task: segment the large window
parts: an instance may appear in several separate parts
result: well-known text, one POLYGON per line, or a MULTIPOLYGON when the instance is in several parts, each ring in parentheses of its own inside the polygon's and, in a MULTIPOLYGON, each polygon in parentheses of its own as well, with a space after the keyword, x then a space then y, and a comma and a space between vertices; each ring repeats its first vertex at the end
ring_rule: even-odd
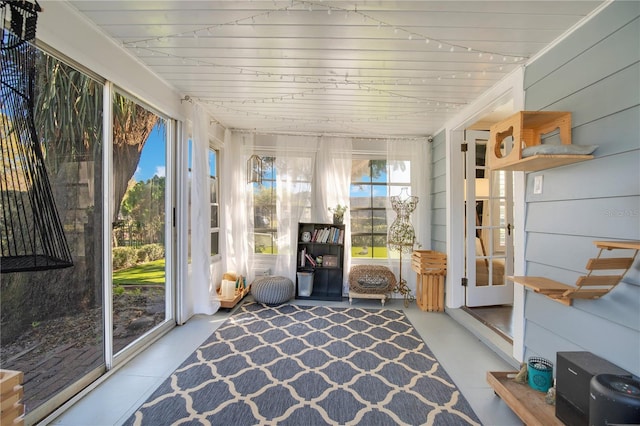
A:
POLYGON ((210 244, 211 256, 219 255, 219 235, 220 231, 219 224, 219 194, 218 164, 219 152, 214 148, 210 146, 208 154, 209 174, 210 204, 211 216, 210 234, 211 246, 210 244))
MULTIPOLYGON (((210 212, 210 223, 209 227, 210 237, 210 257, 220 254, 220 203, 219 150, 211 142, 207 152, 208 200, 210 212)), ((189 138, 187 147, 188 151, 187 156, 187 215, 187 244, 188 262, 191 263, 192 237, 192 186, 194 182, 193 169, 193 141, 189 138)))
POLYGON ((262 162, 262 183, 253 183, 254 239, 254 252, 261 254, 277 254, 277 249, 276 245, 277 227, 276 200, 277 195, 276 190, 276 179, 275 158, 271 157, 263 157, 262 162))
POLYGON ((389 196, 399 194, 402 187, 410 187, 410 161, 388 161, 384 159, 353 159, 352 168, 350 195, 352 258, 388 258, 387 243, 387 209, 389 196))
MULTIPOLYGON (((389 211, 389 197, 401 193, 402 188, 411 188, 411 162, 407 160, 394 160, 362 158, 352 160, 350 192, 352 258, 375 258, 384 259, 395 256, 387 251, 387 227, 395 217, 395 213, 389 211)), ((287 173, 291 180, 290 191, 300 194, 304 193, 309 194, 311 184, 304 173, 292 173, 292 170, 277 170, 275 157, 263 157, 262 162, 262 183, 252 183, 253 199, 254 254, 277 254, 278 222, 277 202, 278 197, 291 202, 291 211, 285 212, 293 216, 295 210, 298 221, 304 221, 306 217, 311 217, 310 202, 311 197, 294 197, 289 201, 286 190, 284 194, 278 194, 277 187, 279 181, 286 182, 289 186, 289 180, 277 174, 287 173)))
POLYGON ((275 157, 262 157, 262 183, 253 183, 253 216, 254 254, 278 254, 278 244, 287 244, 289 226, 293 232, 298 222, 308 221, 311 216, 311 176, 313 168, 312 157, 303 155, 291 155, 284 160, 277 162, 275 157), (280 225, 285 234, 279 235, 278 229, 280 225), (280 206, 281 211, 277 212, 280 206))

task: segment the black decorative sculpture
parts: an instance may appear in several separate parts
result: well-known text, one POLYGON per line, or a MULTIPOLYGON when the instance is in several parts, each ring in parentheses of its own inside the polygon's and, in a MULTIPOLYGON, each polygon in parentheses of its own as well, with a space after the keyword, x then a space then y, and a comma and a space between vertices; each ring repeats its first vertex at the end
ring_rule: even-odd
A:
POLYGON ((7 22, 7 13, 10 13, 11 30, 3 27, 0 48, 0 104, 2 172, 0 176, 0 272, 5 273, 63 268, 73 265, 71 254, 56 207, 45 165, 42 149, 36 133, 34 121, 34 91, 36 48, 29 42, 35 38, 37 14, 40 10, 38 3, 23 1, 1 1, 0 5, 2 22, 7 22))

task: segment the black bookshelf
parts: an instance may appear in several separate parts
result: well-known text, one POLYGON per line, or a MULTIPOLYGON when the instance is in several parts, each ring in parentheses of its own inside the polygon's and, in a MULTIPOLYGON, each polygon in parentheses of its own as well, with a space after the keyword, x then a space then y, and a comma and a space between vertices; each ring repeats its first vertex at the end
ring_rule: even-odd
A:
POLYGON ((344 225, 317 223, 298 223, 297 272, 308 272, 313 274, 313 290, 310 296, 298 296, 298 276, 296 273, 296 298, 338 301, 342 299, 343 266, 344 262, 344 247, 345 229, 344 225), (302 239, 306 232, 309 237, 309 242, 302 239), (317 261, 318 256, 322 256, 322 264, 317 261))

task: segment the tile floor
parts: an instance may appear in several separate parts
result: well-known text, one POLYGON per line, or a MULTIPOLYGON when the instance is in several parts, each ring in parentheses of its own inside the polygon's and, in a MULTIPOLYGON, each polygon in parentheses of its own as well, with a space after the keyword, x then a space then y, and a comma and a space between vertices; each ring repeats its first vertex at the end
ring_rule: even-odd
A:
MULTIPOLYGON (((122 424, 195 348, 207 338, 230 314, 230 310, 222 310, 212 316, 196 316, 182 326, 176 327, 120 369, 111 373, 97 386, 63 412, 47 419, 41 423, 62 426, 105 426, 122 424)), ((515 360, 508 362, 487 346, 477 337, 445 313, 421 312, 414 303, 405 309, 401 300, 390 300, 384 307, 392 309, 404 309, 408 318, 465 396, 484 425, 498 426, 521 425, 522 423, 493 392, 486 382, 486 371, 505 371, 514 370, 515 360)), ((306 305, 313 304, 323 304, 329 306, 348 306, 348 301, 338 302, 317 302, 305 300, 292 302, 306 305)), ((353 306, 377 309, 381 305, 377 301, 354 300, 353 306)), ((244 301, 251 301, 250 295, 244 301)))

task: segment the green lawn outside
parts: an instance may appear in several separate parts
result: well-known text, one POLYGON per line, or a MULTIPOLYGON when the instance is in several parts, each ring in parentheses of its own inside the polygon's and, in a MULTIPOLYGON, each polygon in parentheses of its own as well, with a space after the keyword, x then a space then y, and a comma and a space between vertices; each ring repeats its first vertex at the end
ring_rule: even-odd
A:
POLYGON ((113 273, 113 285, 138 285, 161 284, 165 284, 165 262, 164 258, 159 260, 153 261, 141 264, 125 269, 113 273))
MULTIPOLYGON (((113 273, 113 285, 140 285, 161 284, 165 284, 165 260, 161 259, 154 261, 145 263, 121 270, 113 273)), ((388 247, 374 247, 373 250, 374 255, 373 258, 381 259, 386 259, 388 254, 388 247)), ((352 258, 371 258, 371 247, 368 248, 368 255, 362 255, 362 247, 352 247, 352 258)), ((393 252, 396 256, 397 256, 397 252, 393 252)))
MULTIPOLYGON (((372 248, 368 246, 366 250, 362 247, 352 247, 351 252, 352 258, 372 258, 371 252, 372 248)), ((388 250, 386 246, 382 247, 373 247, 373 258, 379 258, 386 259, 388 255, 388 250)))

